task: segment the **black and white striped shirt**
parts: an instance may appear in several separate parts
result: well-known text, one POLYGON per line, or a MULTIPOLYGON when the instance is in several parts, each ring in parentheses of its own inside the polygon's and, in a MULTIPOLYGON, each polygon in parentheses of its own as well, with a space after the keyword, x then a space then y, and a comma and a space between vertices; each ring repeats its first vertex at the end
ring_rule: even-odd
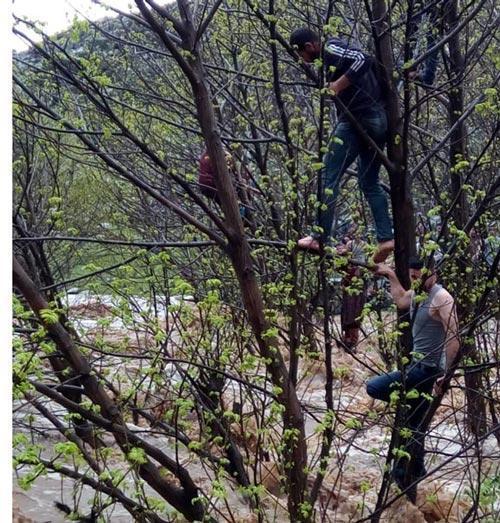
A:
POLYGON ((346 120, 342 106, 343 104, 354 115, 359 116, 365 113, 367 109, 378 109, 383 110, 384 105, 380 87, 376 72, 374 59, 355 46, 339 38, 329 38, 325 43, 323 56, 327 81, 331 82, 336 80, 344 74, 349 78, 351 85, 334 98, 340 120, 346 120), (338 103, 337 97, 342 103, 338 103))

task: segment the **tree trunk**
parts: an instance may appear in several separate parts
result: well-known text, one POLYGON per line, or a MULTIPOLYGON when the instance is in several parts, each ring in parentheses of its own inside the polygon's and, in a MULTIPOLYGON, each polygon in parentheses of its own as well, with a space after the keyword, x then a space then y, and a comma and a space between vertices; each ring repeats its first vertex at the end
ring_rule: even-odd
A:
MULTIPOLYGON (((464 102, 463 89, 464 59, 460 46, 460 35, 456 32, 449 41, 449 71, 450 87, 448 91, 449 105, 449 122, 450 128, 454 128, 450 138, 449 162, 450 166, 451 198, 456 204, 452 214, 457 228, 462 230, 467 223, 469 212, 466 193, 463 189, 463 181, 460 169, 454 168, 458 162, 467 158, 467 131, 465 121, 459 121, 464 111, 464 102)), ((486 407, 484 398, 481 394, 482 386, 482 378, 480 372, 469 373, 466 368, 465 375, 467 410, 467 423, 471 431, 478 437, 484 434, 486 430, 486 407)), ((473 247, 470 243, 465 254, 457 259, 459 273, 464 284, 461 295, 457 296, 457 309, 460 322, 468 323, 474 310, 474 305, 469 300, 469 293, 466 289, 472 289, 474 284, 472 274, 466 272, 467 266, 473 255, 473 247)), ((459 23, 457 0, 453 0, 447 4, 447 20, 449 32, 453 31, 459 23)), ((469 358, 476 364, 480 363, 478 352, 473 341, 465 340, 462 346, 462 356, 469 358)))
POLYGON ((203 81, 204 76, 202 66, 199 61, 194 67, 200 82, 193 87, 199 120, 206 142, 209 154, 213 161, 217 175, 216 184, 221 204, 230 235, 227 249, 239 282, 243 300, 250 324, 256 337, 261 356, 268 361, 267 367, 271 375, 273 384, 283 390, 278 396, 285 409, 284 416, 284 434, 290 434, 290 440, 285 445, 285 471, 287 475, 290 514, 294 521, 304 521, 301 516, 300 505, 305 501, 306 476, 304 472, 307 462, 307 451, 305 437, 303 412, 294 388, 290 381, 286 367, 275 339, 266 338, 266 332, 270 327, 264 316, 264 304, 256 276, 248 242, 245 236, 236 198, 227 169, 221 142, 216 130, 215 116, 208 91, 203 81))
POLYGON ((386 97, 386 110, 388 122, 387 155, 394 167, 388 170, 391 190, 391 198, 395 239, 395 250, 396 272, 399 279, 405 288, 409 288, 410 284, 408 272, 408 263, 409 257, 415 254, 415 231, 414 208, 411 195, 410 184, 407 174, 407 159, 405 153, 405 145, 403 140, 404 132, 403 122, 408 116, 401 113, 399 98, 396 85, 393 78, 394 67, 389 16, 385 0, 373 0, 372 13, 372 20, 377 58, 380 66, 380 78, 386 97))
POLYGON ((195 47, 195 34, 187 1, 178 0, 179 6, 184 25, 183 46, 189 52, 188 63, 191 69, 190 81, 197 110, 198 119, 216 175, 215 181, 227 231, 228 244, 227 251, 238 279, 245 308, 262 356, 267 362, 267 367, 274 385, 281 389, 277 395, 284 408, 283 418, 284 470, 287 480, 288 504, 291 521, 302 522, 310 521, 311 515, 302 509, 306 498, 307 475, 305 472, 307 464, 307 448, 306 444, 303 412, 278 346, 277 339, 266 334, 270 326, 265 318, 263 300, 256 276, 249 243, 245 235, 243 224, 239 211, 237 196, 226 163, 223 146, 218 132, 212 98, 206 79, 206 74, 198 51, 195 47))
MULTIPOLYGON (((393 74, 395 70, 391 37, 391 21, 385 0, 373 0, 371 15, 372 27, 380 73, 380 80, 385 94, 386 110, 388 123, 387 144, 387 155, 393 166, 388 171, 390 183, 395 243, 395 254, 396 273, 399 280, 405 289, 410 288, 409 270, 409 257, 415 254, 415 227, 414 210, 407 167, 408 114, 409 97, 408 82, 404 81, 404 101, 405 113, 401 111, 397 87, 393 74)), ((393 449, 400 447, 403 442, 399 432, 401 427, 405 424, 405 407, 400 403, 397 410, 386 462, 387 467, 378 496, 375 513, 371 520, 375 523, 380 520, 380 509, 384 504, 389 491, 393 449)), ((407 311, 398 310, 398 326, 403 322, 408 322, 408 326, 400 329, 402 333, 398 340, 398 368, 402 368, 402 356, 408 357, 412 346, 412 340, 407 311)), ((414 490, 406 494, 413 502, 416 494, 414 490)), ((410 471, 406 470, 404 483, 409 483, 410 471)), ((409 17, 412 9, 409 5, 409 17)))

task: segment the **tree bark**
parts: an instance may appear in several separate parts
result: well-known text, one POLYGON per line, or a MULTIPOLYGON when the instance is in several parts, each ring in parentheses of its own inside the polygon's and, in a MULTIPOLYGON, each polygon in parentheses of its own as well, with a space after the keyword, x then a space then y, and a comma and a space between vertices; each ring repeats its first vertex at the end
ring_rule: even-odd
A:
POLYGON ((255 271, 249 243, 246 237, 238 205, 237 195, 228 170, 222 143, 218 130, 212 97, 198 46, 191 11, 187 1, 177 0, 182 21, 178 27, 183 49, 183 54, 178 50, 149 11, 142 0, 135 0, 143 16, 169 49, 190 82, 196 107, 198 119, 215 174, 215 183, 224 217, 225 232, 228 242, 226 251, 230 258, 238 280, 245 309, 259 348, 260 354, 265 360, 267 368, 274 386, 279 387, 278 400, 284 408, 283 416, 284 470, 286 477, 289 510, 291 521, 298 522, 309 522, 312 514, 303 511, 303 504, 306 500, 307 475, 305 471, 307 464, 307 448, 306 444, 303 411, 278 346, 278 340, 268 334, 270 326, 264 315, 264 304, 255 271))
MULTIPOLYGON (((447 21, 449 29, 453 34, 448 43, 449 49, 449 71, 450 87, 448 91, 449 107, 449 125, 453 130, 450 137, 449 162, 450 166, 451 197, 456 203, 453 213, 455 224, 459 229, 464 229, 468 221, 469 209, 466 193, 463 189, 463 183, 461 171, 454 168, 457 163, 467 158, 467 131, 465 121, 460 119, 464 111, 464 94, 463 89, 465 64, 463 54, 460 47, 460 33, 454 31, 459 22, 457 0, 453 0, 447 4, 447 21)), ((481 372, 468 372, 466 367, 465 374, 467 409, 467 424, 471 431, 478 437, 484 434, 487 430, 486 417, 486 406, 484 398, 479 391, 483 390, 481 372)), ((467 266, 474 253, 473 247, 470 243, 464 256, 457 258, 458 269, 462 279, 466 284, 457 300, 457 309, 460 322, 468 323, 474 310, 474 306, 469 302, 467 289, 472 289, 474 284, 472 275, 466 271, 467 266)), ((469 358, 475 363, 480 363, 477 349, 473 341, 465 339, 462 345, 462 356, 469 358)))
MULTIPOLYGON (((380 78, 383 90, 386 94, 386 110, 388 122, 387 155, 392 164, 392 168, 388 169, 393 217, 393 222, 395 238, 395 252, 396 272, 399 279, 405 288, 409 288, 410 284, 408 272, 408 263, 409 257, 415 254, 415 231, 414 208, 411 193, 410 182, 407 171, 407 159, 405 154, 404 133, 404 122, 409 116, 401 112, 399 97, 396 84, 393 78, 394 68, 389 15, 385 0, 373 0, 372 11, 372 29, 374 37, 377 57, 380 66, 380 78)), ((405 97, 409 95, 405 92, 405 97)))
MULTIPOLYGON (((407 76, 404 83, 404 114, 401 110, 397 86, 394 77, 395 70, 391 37, 391 21, 385 0, 373 0, 371 11, 372 30, 379 67, 379 74, 382 88, 386 94, 385 100, 388 125, 387 142, 387 154, 392 166, 388 169, 393 217, 396 273, 399 280, 405 289, 410 289, 409 258, 416 253, 414 208, 411 194, 410 179, 408 175, 407 162, 408 119, 409 93, 407 76)), ((398 447, 403 443, 399 431, 405 423, 405 407, 400 403, 397 408, 386 464, 387 468, 379 492, 375 511, 372 521, 376 523, 380 518, 380 509, 384 504, 389 491, 393 449, 398 447)), ((410 326, 400 329, 403 333, 398 339, 398 368, 402 369, 402 356, 408 357, 411 350, 412 342, 411 330, 410 326)), ((408 321, 408 311, 398 311, 398 324, 408 321)), ((413 502, 417 492, 409 492, 408 496, 413 502)), ((405 484, 409 482, 410 471, 406 470, 405 484)), ((411 3, 408 7, 408 18, 412 13, 411 3)))

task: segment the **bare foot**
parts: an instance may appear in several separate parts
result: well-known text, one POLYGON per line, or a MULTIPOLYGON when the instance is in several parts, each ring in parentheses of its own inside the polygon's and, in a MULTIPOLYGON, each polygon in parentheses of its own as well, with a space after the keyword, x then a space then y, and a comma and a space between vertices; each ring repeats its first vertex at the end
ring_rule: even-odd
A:
POLYGON ((389 255, 394 249, 394 240, 388 240, 379 243, 376 251, 373 257, 373 263, 380 263, 384 262, 389 255))
POLYGON ((306 236, 308 237, 303 238, 298 241, 298 247, 299 249, 308 250, 319 251, 319 241, 311 236, 306 236))

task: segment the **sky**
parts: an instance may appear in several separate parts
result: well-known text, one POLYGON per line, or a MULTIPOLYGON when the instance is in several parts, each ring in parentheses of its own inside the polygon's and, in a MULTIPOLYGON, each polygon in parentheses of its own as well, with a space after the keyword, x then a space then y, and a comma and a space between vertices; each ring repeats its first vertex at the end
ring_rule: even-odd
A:
MULTIPOLYGON (((75 15, 81 18, 84 16, 92 20, 96 20, 108 16, 114 16, 113 12, 108 10, 102 6, 106 4, 127 12, 136 9, 135 4, 132 0, 106 0, 102 2, 102 5, 98 5, 91 0, 51 0, 47 1, 39 0, 12 0, 12 13, 17 16, 22 17, 27 17, 33 21, 39 21, 45 23, 44 30, 49 35, 60 31, 70 26, 75 15)), ((24 50, 28 47, 19 37, 12 36, 12 48, 16 50, 24 50)))

